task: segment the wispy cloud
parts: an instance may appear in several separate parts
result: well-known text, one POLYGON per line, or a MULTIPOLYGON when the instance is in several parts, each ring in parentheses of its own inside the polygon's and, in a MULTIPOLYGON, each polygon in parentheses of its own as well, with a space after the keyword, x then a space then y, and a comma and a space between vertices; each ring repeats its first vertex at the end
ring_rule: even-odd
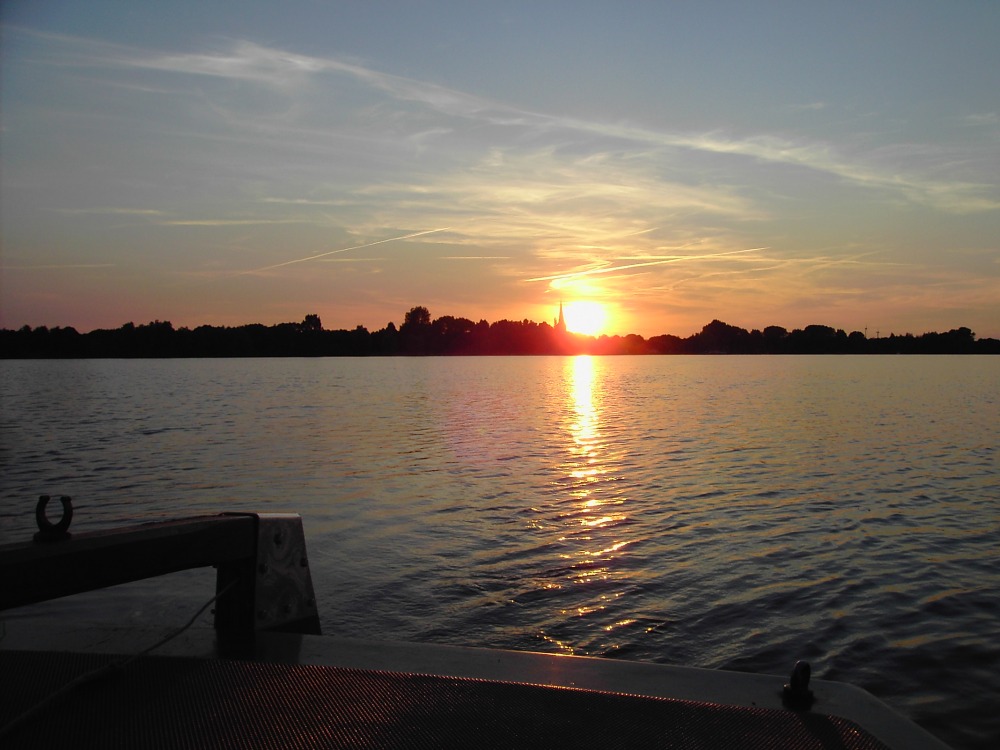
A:
MULTIPOLYGON (((680 150, 791 166, 826 174, 846 182, 954 214, 1000 210, 996 180, 981 181, 947 177, 947 155, 935 159, 928 149, 920 166, 903 158, 885 162, 879 153, 855 148, 851 153, 829 143, 764 133, 738 136, 709 131, 681 133, 618 122, 589 120, 527 110, 434 83, 382 72, 350 59, 305 55, 240 39, 212 52, 160 53, 62 36, 61 41, 75 52, 63 56, 77 64, 241 81, 292 96, 304 86, 343 76, 387 97, 390 101, 419 107, 421 112, 445 119, 430 123, 416 112, 400 111, 402 131, 391 132, 396 141, 413 143, 421 152, 433 141, 446 140, 441 148, 453 148, 467 128, 456 128, 455 120, 501 128, 508 143, 566 139, 581 144, 596 138, 608 141, 597 149, 617 145, 632 154, 638 149, 653 149, 649 156, 670 163, 672 151, 680 150)), ((996 124, 995 112, 967 116, 969 124, 996 124)), ((829 105, 824 101, 789 105, 800 110, 820 111, 829 105)), ((494 193, 497 201, 512 197, 500 184, 494 193)), ((243 118, 245 128, 261 128, 261 120, 243 118)), ((525 184, 509 186, 522 197, 530 193, 525 184)), ((318 128, 314 137, 329 137, 330 128, 318 128)), ((713 198, 702 206, 710 211, 719 205, 713 198)))
POLYGON ((320 200, 300 198, 283 198, 270 197, 258 199, 262 203, 266 203, 286 205, 321 206, 330 206, 337 207, 346 205, 350 205, 351 202, 346 200, 320 200))
POLYGON ((612 264, 602 267, 526 279, 527 282, 560 281, 589 276, 616 273, 633 269, 684 262, 706 260, 758 251, 767 248, 751 248, 703 255, 675 256, 625 264, 612 264))
POLYGON ((995 126, 1000 125, 1000 113, 994 112, 988 112, 984 113, 977 113, 968 115, 964 118, 964 122, 969 125, 978 127, 981 126, 995 126))
POLYGON ((829 105, 828 103, 819 101, 817 102, 813 102, 787 105, 786 108, 791 111, 820 111, 826 109, 829 105))
POLYGON ((310 256, 294 259, 244 272, 246 274, 258 273, 296 264, 314 260, 337 254, 366 248, 390 242, 405 240, 440 232, 447 231, 448 228, 435 229, 422 231, 375 241, 345 248, 341 248, 310 256))
POLYGON ((116 264, 110 263, 76 263, 74 264, 44 264, 22 265, 4 265, 0 266, 0 270, 7 271, 25 271, 48 270, 73 270, 86 269, 107 268, 116 267, 116 264))
POLYGON ((265 47, 247 41, 235 41, 227 51, 217 53, 151 54, 138 51, 122 55, 111 62, 165 72, 208 76, 248 81, 273 86, 284 87, 305 76, 336 67, 334 62, 265 47))
POLYGON ((158 222, 160 225, 167 226, 219 227, 250 225, 293 224, 311 223, 315 220, 302 218, 247 218, 245 219, 181 219, 158 222))
POLYGON ((120 207, 96 207, 94 208, 60 208, 54 209, 60 213, 68 215, 113 215, 136 216, 162 216, 166 214, 162 211, 154 209, 122 208, 120 207))

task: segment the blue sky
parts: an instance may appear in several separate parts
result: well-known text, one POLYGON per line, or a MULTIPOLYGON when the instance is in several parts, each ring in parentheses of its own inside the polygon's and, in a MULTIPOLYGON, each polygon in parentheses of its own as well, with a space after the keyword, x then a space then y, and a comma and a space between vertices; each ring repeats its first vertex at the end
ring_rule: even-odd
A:
POLYGON ((159 319, 186 326, 283 322, 318 312, 327 328, 381 327, 418 303, 440 316, 549 320, 562 300, 604 304, 612 333, 689 335, 715 317, 743 327, 825 325, 884 334, 971 327, 980 337, 1000 334, 1000 3, 917 0, 867 3, 713 2, 388 3, 384 2, 9 2, 2 6, 0 117, 0 326, 71 325, 81 330, 159 319))

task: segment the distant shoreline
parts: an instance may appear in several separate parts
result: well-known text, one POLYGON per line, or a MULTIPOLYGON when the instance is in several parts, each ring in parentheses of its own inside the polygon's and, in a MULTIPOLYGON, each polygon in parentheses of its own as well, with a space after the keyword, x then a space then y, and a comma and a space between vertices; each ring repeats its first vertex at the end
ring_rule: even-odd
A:
POLYGON ((17 330, 0 329, 0 359, 212 358, 289 357, 448 356, 655 355, 714 354, 793 355, 810 354, 1000 354, 1000 339, 977 339, 971 330, 964 327, 941 333, 909 334, 870 338, 858 331, 850 333, 820 324, 790 331, 776 325, 750 331, 715 320, 687 339, 667 334, 646 339, 636 334, 595 337, 573 333, 547 323, 502 320, 492 323, 445 316, 432 321, 426 308, 413 308, 399 329, 392 323, 372 333, 360 325, 352 330, 325 330, 317 315, 309 315, 300 323, 284 323, 271 326, 253 324, 236 327, 203 326, 175 329, 170 322, 156 321, 142 325, 128 323, 117 329, 100 329, 82 334, 71 328, 23 327, 17 330))

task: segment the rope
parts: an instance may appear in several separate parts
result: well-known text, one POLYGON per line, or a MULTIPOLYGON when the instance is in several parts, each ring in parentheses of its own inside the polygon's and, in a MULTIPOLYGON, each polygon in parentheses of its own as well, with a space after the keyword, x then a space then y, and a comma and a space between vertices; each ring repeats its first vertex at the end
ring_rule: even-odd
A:
POLYGON ((107 664, 78 676, 25 711, 0 728, 0 738, 6 737, 82 686, 100 679, 112 673, 123 670, 140 658, 163 646, 189 629, 205 611, 211 605, 236 585, 239 581, 233 581, 201 606, 186 624, 147 648, 135 654, 111 661, 107 664))

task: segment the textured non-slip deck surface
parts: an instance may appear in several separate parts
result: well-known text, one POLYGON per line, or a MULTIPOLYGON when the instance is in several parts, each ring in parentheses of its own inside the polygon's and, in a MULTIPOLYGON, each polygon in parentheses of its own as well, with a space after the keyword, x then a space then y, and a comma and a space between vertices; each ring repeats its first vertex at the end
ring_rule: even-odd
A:
MULTIPOLYGON (((77 686, 0 737, 0 748, 133 748, 515 748, 519 747, 684 748, 855 748, 862 750, 886 747, 854 724, 841 718, 764 709, 726 707, 692 702, 458 678, 428 676, 327 667, 165 657, 145 657, 77 686)), ((112 662, 107 655, 0 651, 0 725, 6 725, 77 677, 112 662)))

